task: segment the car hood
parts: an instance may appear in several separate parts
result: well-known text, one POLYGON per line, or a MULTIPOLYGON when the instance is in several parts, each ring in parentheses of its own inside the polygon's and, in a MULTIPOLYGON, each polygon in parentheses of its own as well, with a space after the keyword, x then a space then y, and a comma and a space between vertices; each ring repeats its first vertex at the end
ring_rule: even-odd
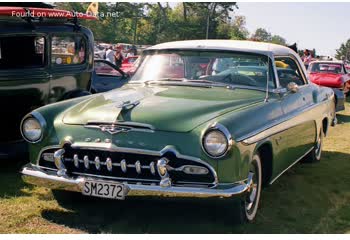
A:
POLYGON ((73 124, 84 125, 88 123, 112 123, 125 121, 149 124, 153 126, 155 130, 166 131, 185 132, 190 131, 201 124, 228 112, 240 109, 255 104, 263 102, 264 98, 264 92, 260 91, 243 89, 210 88, 181 86, 163 86, 143 87, 129 84, 122 88, 105 93, 97 95, 74 106, 64 112, 63 121, 66 124, 73 124))

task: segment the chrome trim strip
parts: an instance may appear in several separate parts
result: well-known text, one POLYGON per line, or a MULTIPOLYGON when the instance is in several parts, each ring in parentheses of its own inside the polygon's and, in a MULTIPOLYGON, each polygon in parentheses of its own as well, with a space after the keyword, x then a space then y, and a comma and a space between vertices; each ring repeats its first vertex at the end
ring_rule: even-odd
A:
POLYGON ((117 129, 119 126, 120 130, 121 131, 117 131, 113 132, 110 130, 102 130, 105 125, 101 124, 99 125, 84 125, 85 128, 96 129, 97 129, 103 132, 106 132, 112 135, 116 134, 129 132, 133 131, 134 132, 141 132, 154 133, 154 130, 149 129, 135 128, 124 126, 122 126, 116 125, 117 129), (122 129, 123 127, 127 128, 129 129, 122 129))
POLYGON ((149 132, 153 132, 155 131, 155 127, 149 124, 147 124, 135 122, 122 121, 110 122, 96 121, 90 120, 83 126, 86 128, 92 128, 101 129, 101 126, 105 125, 109 126, 122 127, 130 128, 129 131, 134 131, 149 132))
POLYGON ((81 176, 86 176, 93 177, 101 179, 101 178, 112 179, 122 181, 131 181, 148 182, 152 182, 159 183, 159 180, 145 179, 130 178, 116 177, 100 175, 90 174, 78 172, 72 172, 72 174, 75 174, 81 176))
POLYGON ((136 122, 124 121, 120 121, 112 122, 114 123, 108 122, 98 121, 88 120, 86 125, 92 124, 91 125, 109 124, 117 126, 135 127, 141 127, 148 128, 152 130, 155 130, 155 127, 153 125, 142 123, 136 122))
POLYGON ((39 167, 41 169, 52 171, 57 171, 57 169, 47 167, 41 166, 36 166, 39 167))
POLYGON ((207 186, 208 185, 212 185, 211 183, 199 182, 194 182, 182 181, 178 181, 177 180, 176 185, 183 184, 188 184, 199 185, 203 185, 207 186))
MULTIPOLYGON (((323 101, 318 103, 296 111, 295 110, 294 114, 283 117, 274 121, 273 122, 250 133, 242 136, 236 139, 237 143, 241 141, 245 144, 249 145, 257 142, 268 137, 278 133, 288 128, 290 128, 299 124, 301 123, 299 122, 295 122, 294 119, 300 115, 300 113, 305 112, 317 107, 321 106, 321 105, 326 103, 326 101, 323 101), (290 124, 286 127, 281 128, 280 124, 284 124, 282 123, 290 124)), ((331 99, 327 100, 331 102, 331 99)))
MULTIPOLYGON (((231 185, 227 185, 210 188, 200 187, 179 187, 175 186, 163 187, 156 185, 148 185, 124 183, 124 184, 128 191, 126 196, 155 196, 178 197, 195 197, 199 198, 218 197, 223 197, 228 198, 241 195, 245 193, 250 189, 252 182, 252 176, 249 176, 248 180, 244 182, 240 181, 231 185)), ((22 178, 26 183, 48 187, 52 189, 57 189, 71 191, 82 192, 83 187, 86 180, 93 180, 93 178, 86 178, 82 177, 72 178, 65 176, 60 177, 54 172, 45 172, 36 166, 31 164, 27 164, 21 169, 22 178)))
POLYGON ((293 166, 301 160, 315 148, 313 147, 309 150, 303 155, 294 162, 279 174, 273 179, 269 182, 270 186, 272 184, 282 175, 293 166))

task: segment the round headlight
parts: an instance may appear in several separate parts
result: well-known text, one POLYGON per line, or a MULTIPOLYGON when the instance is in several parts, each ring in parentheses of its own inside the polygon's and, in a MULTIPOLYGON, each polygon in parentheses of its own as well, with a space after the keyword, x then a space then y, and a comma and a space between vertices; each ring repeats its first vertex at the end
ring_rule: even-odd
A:
MULTIPOLYGON (((211 129, 209 129, 205 134, 203 138, 203 147, 205 151, 210 157, 217 158, 221 157, 226 154, 230 146, 231 137, 229 133, 225 133, 219 129, 215 128, 211 129)), ((223 130, 227 131, 226 129, 223 130)))
POLYGON ((39 121, 33 117, 29 117, 23 121, 21 129, 22 131, 23 136, 27 141, 31 142, 35 142, 39 140, 41 138, 42 134, 42 127, 39 121))

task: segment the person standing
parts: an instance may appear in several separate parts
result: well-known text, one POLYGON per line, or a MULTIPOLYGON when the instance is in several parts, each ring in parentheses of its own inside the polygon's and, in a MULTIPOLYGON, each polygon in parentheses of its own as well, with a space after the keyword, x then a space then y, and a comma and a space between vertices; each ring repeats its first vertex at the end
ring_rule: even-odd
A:
POLYGON ((303 62, 307 70, 309 64, 312 60, 312 55, 310 51, 311 50, 305 49, 304 51, 303 62))
POLYGON ((114 56, 115 65, 119 68, 121 67, 123 59, 123 54, 122 56, 121 49, 119 48, 117 48, 115 53, 114 56))
POLYGON ((111 45, 108 50, 106 52, 106 60, 114 64, 115 64, 115 60, 114 56, 115 54, 113 50, 113 48, 111 45))

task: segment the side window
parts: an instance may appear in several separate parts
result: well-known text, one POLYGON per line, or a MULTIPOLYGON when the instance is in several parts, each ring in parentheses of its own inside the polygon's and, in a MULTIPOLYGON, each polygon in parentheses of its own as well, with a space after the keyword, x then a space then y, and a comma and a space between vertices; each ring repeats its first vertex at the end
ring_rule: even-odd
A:
POLYGON ((83 64, 86 60, 86 40, 82 36, 78 35, 66 35, 62 36, 52 36, 52 46, 51 63, 54 65, 70 65, 83 64))
POLYGON ((275 62, 279 79, 280 84, 282 88, 286 88, 287 86, 290 82, 294 82, 299 85, 303 85, 305 84, 302 73, 301 73, 297 62, 293 59, 289 57, 275 57, 275 62))
POLYGON ((0 69, 11 69, 34 68, 41 68, 46 65, 45 44, 45 38, 41 36, 29 36, 21 35, 19 36, 0 36, 0 69))

